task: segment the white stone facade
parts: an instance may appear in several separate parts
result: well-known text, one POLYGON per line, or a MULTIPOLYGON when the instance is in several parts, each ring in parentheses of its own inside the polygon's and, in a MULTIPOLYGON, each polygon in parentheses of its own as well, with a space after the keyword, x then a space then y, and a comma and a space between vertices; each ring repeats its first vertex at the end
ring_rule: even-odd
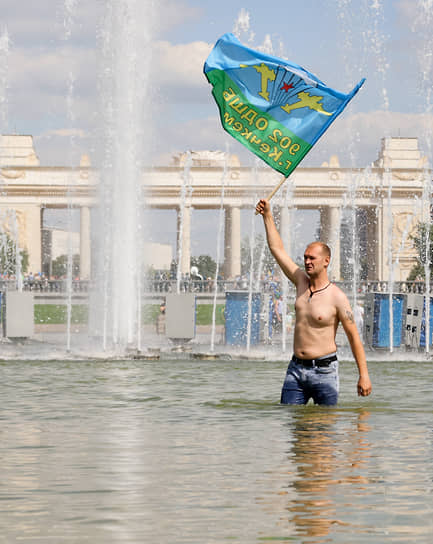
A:
MULTIPOLYGON (((419 151, 417 138, 385 138, 377 161, 371 167, 355 169, 341 168, 335 155, 328 163, 316 168, 297 168, 286 183, 290 185, 290 199, 282 198, 287 185, 273 198, 281 207, 281 229, 286 245, 290 246, 290 212, 294 209, 319 209, 321 216, 321 239, 330 245, 333 251, 332 278, 340 280, 341 215, 343 207, 364 209, 367 217, 368 279, 389 280, 391 272, 394 280, 404 280, 417 259, 410 238, 419 222, 428 219, 430 203, 431 172, 426 170, 426 162, 419 151)), ((241 166, 236 157, 230 156, 225 166, 222 154, 193 152, 188 166, 189 190, 186 200, 181 204, 182 185, 185 181, 185 166, 188 161, 187 154, 178 156, 175 166, 154 168, 143 173, 143 206, 177 210, 183 221, 181 232, 182 254, 181 271, 187 273, 190 269, 191 240, 190 223, 191 209, 219 209, 221 205, 221 192, 224 185, 225 229, 225 278, 234 277, 240 273, 241 237, 240 212, 242 208, 254 209, 256 195, 267 196, 279 181, 280 175, 269 168, 264 168, 256 172, 241 166)), ((18 224, 20 245, 28 250, 30 258, 30 269, 35 272, 42 269, 41 217, 45 207, 59 208, 71 205, 80 209, 81 223, 80 242, 81 276, 84 280, 91 276, 90 209, 97 204, 99 173, 85 159, 76 169, 41 166, 34 150, 31 136, 3 136, 0 142, 0 213, 15 209, 18 224)))

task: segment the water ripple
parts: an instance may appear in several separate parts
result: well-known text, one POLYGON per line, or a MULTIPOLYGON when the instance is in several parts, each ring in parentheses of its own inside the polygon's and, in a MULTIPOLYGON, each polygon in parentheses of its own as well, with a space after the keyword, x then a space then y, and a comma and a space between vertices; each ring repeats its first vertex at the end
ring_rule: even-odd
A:
POLYGON ((340 405, 332 408, 279 406, 279 395, 286 364, 281 362, 222 361, 216 364, 205 361, 160 361, 137 365, 136 361, 100 362, 2 362, 0 450, 2 465, 0 488, 0 525, 5 541, 76 543, 89 540, 96 544, 156 542, 160 543, 217 544, 232 540, 247 544, 254 542, 332 542, 337 544, 383 542, 428 544, 432 535, 433 443, 431 420, 432 391, 426 379, 431 367, 414 363, 374 363, 369 366, 375 392, 369 399, 357 398, 355 365, 342 364, 340 405))

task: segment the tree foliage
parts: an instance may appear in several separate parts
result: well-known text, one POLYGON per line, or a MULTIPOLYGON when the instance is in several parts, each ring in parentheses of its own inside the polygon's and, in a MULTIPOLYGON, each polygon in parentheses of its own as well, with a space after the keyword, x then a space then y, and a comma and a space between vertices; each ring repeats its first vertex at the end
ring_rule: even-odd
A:
MULTIPOLYGON (((63 277, 67 276, 68 256, 65 254, 59 256, 52 261, 52 275, 56 277, 63 277)), ((74 254, 72 260, 72 277, 79 277, 80 273, 80 254, 74 254)))
POLYGON ((199 255, 201 256, 191 258, 191 267, 196 266, 200 274, 205 278, 214 278, 216 270, 216 262, 211 256, 207 255, 199 255))
POLYGON ((417 252, 418 257, 418 261, 412 268, 408 277, 408 281, 413 281, 418 278, 425 278, 425 266, 428 258, 430 277, 433 278, 433 271, 432 267, 433 259, 433 225, 428 226, 426 223, 419 223, 416 230, 415 234, 410 237, 417 252), (427 246, 429 243, 429 250, 427 253, 427 246), (430 236, 427 236, 428 232, 430 236))
MULTIPOLYGON (((17 254, 15 241, 6 233, 2 233, 0 237, 0 273, 7 275, 16 275, 17 271, 17 266, 16 258, 17 254)), ((29 259, 29 255, 27 249, 19 249, 19 253, 21 258, 21 272, 26 273, 28 269, 29 259)))

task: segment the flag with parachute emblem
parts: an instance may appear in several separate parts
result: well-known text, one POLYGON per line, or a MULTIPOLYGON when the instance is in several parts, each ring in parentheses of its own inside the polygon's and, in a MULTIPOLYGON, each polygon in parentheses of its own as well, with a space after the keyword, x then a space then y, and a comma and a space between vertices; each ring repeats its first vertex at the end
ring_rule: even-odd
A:
POLYGON ((325 85, 314 75, 297 65, 243 46, 233 34, 227 33, 219 39, 205 62, 204 72, 209 82, 213 87, 212 93, 219 107, 221 121, 225 130, 268 164, 286 177, 291 173, 320 137, 343 110, 365 81, 361 80, 350 93, 346 94, 337 91, 325 85))

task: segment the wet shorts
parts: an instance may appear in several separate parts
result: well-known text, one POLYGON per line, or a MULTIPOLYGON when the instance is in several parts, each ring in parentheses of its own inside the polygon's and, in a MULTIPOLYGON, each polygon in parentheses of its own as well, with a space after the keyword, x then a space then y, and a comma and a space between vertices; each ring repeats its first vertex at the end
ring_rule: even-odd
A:
POLYGON ((303 360, 293 356, 288 367, 281 394, 281 404, 307 404, 311 397, 315 404, 326 405, 337 405, 339 388, 338 361, 335 353, 313 360, 303 360))

